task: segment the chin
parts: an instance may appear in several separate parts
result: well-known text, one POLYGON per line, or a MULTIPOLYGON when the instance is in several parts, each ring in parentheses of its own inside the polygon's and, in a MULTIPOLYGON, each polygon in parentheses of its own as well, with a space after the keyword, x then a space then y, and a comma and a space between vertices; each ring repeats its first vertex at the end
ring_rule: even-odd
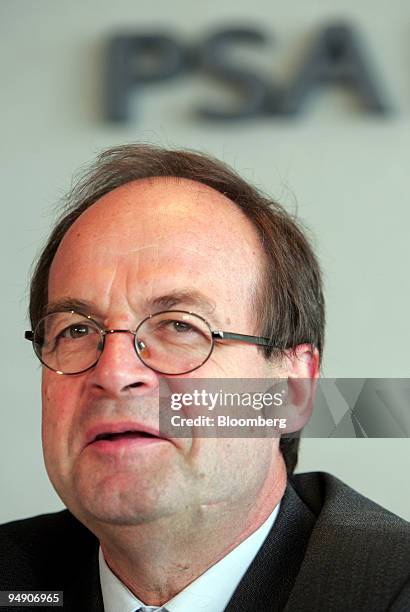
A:
POLYGON ((73 513, 84 523, 91 528, 97 523, 125 526, 134 526, 160 519, 173 514, 177 509, 175 505, 175 497, 169 504, 170 498, 165 493, 157 490, 151 484, 149 488, 141 485, 146 483, 131 483, 128 479, 112 476, 97 484, 92 483, 87 479, 86 483, 80 481, 76 483, 75 494, 72 498, 73 513))

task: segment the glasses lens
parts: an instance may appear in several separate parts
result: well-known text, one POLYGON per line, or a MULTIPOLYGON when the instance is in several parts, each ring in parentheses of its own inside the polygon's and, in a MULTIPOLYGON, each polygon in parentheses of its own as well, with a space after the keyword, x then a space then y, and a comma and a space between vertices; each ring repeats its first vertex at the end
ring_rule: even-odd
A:
POLYGON ((206 361, 212 350, 212 335, 208 324, 197 315, 176 311, 170 311, 157 314, 143 322, 137 330, 137 334, 135 339, 137 352, 144 363, 151 368, 161 373, 168 374, 184 374, 196 369, 206 361))
POLYGON ((95 364, 102 350, 102 338, 98 326, 83 315, 72 312, 59 312, 45 316, 38 324, 35 331, 33 344, 35 351, 42 363, 55 371, 66 374, 74 374, 85 370, 95 364))

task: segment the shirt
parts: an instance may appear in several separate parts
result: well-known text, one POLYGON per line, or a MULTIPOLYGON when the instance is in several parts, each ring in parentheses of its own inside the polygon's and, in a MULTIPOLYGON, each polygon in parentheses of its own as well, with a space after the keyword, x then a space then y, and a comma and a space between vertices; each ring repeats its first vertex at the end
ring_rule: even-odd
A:
MULTIPOLYGON (((157 609, 161 610, 163 606, 169 612, 223 612, 242 578, 264 542, 276 519, 281 504, 278 504, 263 524, 230 552, 171 599, 157 609)), ((140 601, 113 573, 106 563, 100 546, 99 555, 99 561, 100 579, 105 612, 133 612, 142 606, 147 605, 140 601)))

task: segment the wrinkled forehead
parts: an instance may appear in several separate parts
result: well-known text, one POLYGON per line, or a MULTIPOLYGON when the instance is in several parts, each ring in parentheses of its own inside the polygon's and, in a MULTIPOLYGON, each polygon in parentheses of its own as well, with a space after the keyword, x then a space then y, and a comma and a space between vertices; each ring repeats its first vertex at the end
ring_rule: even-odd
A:
POLYGON ((203 279, 210 283, 214 277, 220 280, 214 283, 214 290, 220 289, 220 281, 241 291, 253 285, 262 265, 263 255, 256 230, 240 209, 230 200, 220 193, 204 185, 184 179, 164 178, 134 181, 105 195, 80 216, 67 232, 60 245, 50 270, 49 293, 66 293, 71 291, 74 277, 77 292, 80 278, 83 284, 97 285, 103 275, 117 280, 122 277, 130 278, 141 283, 167 276, 180 282, 182 277, 196 285, 203 279))

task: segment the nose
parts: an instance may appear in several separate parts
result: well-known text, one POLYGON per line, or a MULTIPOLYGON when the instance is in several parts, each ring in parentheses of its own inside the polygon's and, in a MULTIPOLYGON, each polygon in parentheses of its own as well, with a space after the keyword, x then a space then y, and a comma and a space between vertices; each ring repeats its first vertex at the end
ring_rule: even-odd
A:
POLYGON ((121 397, 133 395, 143 395, 158 388, 159 382, 159 375, 142 363, 136 352, 133 334, 128 332, 114 333, 108 333, 105 337, 104 348, 97 364, 90 372, 89 381, 95 391, 113 397, 121 397))

